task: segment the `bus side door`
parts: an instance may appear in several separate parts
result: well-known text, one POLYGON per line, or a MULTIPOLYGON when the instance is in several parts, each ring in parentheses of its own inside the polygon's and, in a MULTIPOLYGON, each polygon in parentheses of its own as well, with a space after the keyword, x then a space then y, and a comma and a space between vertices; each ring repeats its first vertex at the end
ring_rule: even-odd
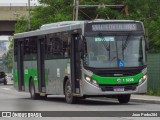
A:
POLYGON ((22 40, 18 40, 18 49, 17 47, 18 51, 17 50, 18 54, 17 52, 18 57, 17 55, 18 60, 17 58, 17 64, 18 78, 18 90, 20 91, 24 91, 25 90, 24 83, 24 62, 23 64, 24 60, 24 41, 22 40))
POLYGON ((39 38, 38 39, 37 43, 38 42, 37 46, 38 50, 37 53, 38 51, 37 55, 38 53, 37 59, 38 57, 37 62, 38 76, 38 86, 39 92, 45 92, 46 91, 45 86, 45 74, 44 59, 45 45, 45 36, 42 36, 39 38))
POLYGON ((79 81, 81 78, 81 61, 80 52, 78 50, 79 41, 78 37, 79 39, 79 34, 72 34, 71 43, 71 78, 72 88, 72 92, 76 94, 80 94, 80 87, 79 82, 81 81, 79 81))

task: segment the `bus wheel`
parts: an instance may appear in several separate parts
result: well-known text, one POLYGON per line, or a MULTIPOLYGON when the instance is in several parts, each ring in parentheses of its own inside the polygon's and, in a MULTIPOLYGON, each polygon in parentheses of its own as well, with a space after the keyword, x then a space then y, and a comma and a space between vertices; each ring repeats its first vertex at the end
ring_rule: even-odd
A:
POLYGON ((47 99, 47 95, 43 96, 39 96, 39 100, 40 99, 44 100, 47 99))
POLYGON ((31 80, 29 88, 31 99, 35 100, 39 98, 41 96, 35 92, 35 88, 33 80, 31 80))
POLYGON ((5 79, 4 81, 4 85, 7 85, 7 80, 5 79))
POLYGON ((65 99, 68 104, 74 104, 76 101, 76 97, 73 96, 72 92, 72 88, 71 84, 69 80, 68 79, 65 83, 65 99))
POLYGON ((119 103, 123 103, 121 104, 125 103, 128 103, 130 100, 130 96, 132 95, 129 94, 125 94, 127 95, 119 95, 118 98, 119 103))

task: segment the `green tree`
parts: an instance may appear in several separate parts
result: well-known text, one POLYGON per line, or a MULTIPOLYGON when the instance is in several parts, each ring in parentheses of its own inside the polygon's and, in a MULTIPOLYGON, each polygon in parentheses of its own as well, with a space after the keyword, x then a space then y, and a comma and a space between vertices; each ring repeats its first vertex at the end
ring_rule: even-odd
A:
POLYGON ((28 30, 28 25, 27 16, 18 16, 17 22, 15 26, 15 33, 19 33, 24 32, 28 30))
MULTIPOLYGON (((109 8, 108 7, 102 8, 98 8, 93 11, 94 10, 87 9, 85 12, 90 16, 95 19, 96 14, 99 14, 100 18, 107 19, 127 19, 138 20, 143 21, 145 26, 147 38, 149 41, 149 45, 151 50, 155 52, 159 52, 160 50, 160 39, 159 41, 160 36, 159 31, 160 33, 160 9, 157 8, 160 6, 160 1, 156 0, 80 0, 80 4, 91 4, 91 5, 103 3, 106 4, 123 4, 128 7, 128 12, 129 14, 127 15, 123 12, 117 9, 109 8)), ((41 25, 49 23, 52 23, 60 21, 65 21, 72 20, 73 12, 73 0, 39 0, 39 2, 43 5, 32 9, 31 16, 31 28, 32 30, 39 29, 41 25)), ((16 32, 20 32, 27 31, 27 22, 25 17, 20 17, 16 25, 16 32)), ((80 13, 79 19, 82 20, 89 19, 89 17, 86 17, 84 14, 80 13)))
POLYGON ((34 29, 38 29, 41 25, 49 23, 52 23, 60 21, 65 21, 72 20, 72 12, 73 6, 71 0, 69 1, 70 0, 63 1, 65 0, 39 0, 40 3, 44 5, 40 6, 39 6, 34 9, 32 13, 31 22, 31 28, 34 29))
POLYGON ((9 48, 6 54, 4 54, 3 58, 3 62, 7 67, 9 70, 10 72, 13 66, 13 39, 11 39, 10 42, 9 48))

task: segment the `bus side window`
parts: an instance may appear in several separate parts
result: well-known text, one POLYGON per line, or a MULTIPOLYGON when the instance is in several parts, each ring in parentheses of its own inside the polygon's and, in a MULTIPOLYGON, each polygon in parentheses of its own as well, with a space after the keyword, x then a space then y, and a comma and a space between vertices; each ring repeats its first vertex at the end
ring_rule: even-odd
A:
POLYGON ((47 59, 57 59, 62 58, 62 41, 60 37, 60 35, 55 34, 51 34, 47 36, 47 39, 45 44, 46 58, 47 59))
POLYGON ((70 47, 71 39, 69 35, 71 34, 67 33, 62 33, 63 49, 63 58, 66 58, 70 57, 70 47))
POLYGON ((24 56, 25 59, 23 60, 35 60, 37 57, 37 44, 35 39, 33 38, 27 38, 26 40, 25 38, 24 47, 24 52, 25 58, 24 56))
POLYGON ((14 40, 14 59, 15 63, 17 60, 17 53, 18 47, 17 49, 18 45, 17 47, 17 41, 19 40, 14 40))
POLYGON ((45 44, 45 50, 46 56, 45 54, 46 58, 47 59, 48 59, 52 58, 52 54, 53 44, 52 40, 53 42, 53 37, 50 36, 52 35, 47 35, 47 38, 45 44))
POLYGON ((53 51, 56 57, 58 58, 62 58, 63 54, 62 43, 62 38, 61 40, 60 36, 59 36, 55 38, 54 45, 54 51, 53 51))
POLYGON ((58 33, 54 34, 51 34, 47 35, 46 43, 45 43, 46 59, 59 59, 68 58, 70 55, 70 41, 69 34, 67 33, 58 33))
POLYGON ((29 60, 28 54, 29 56, 29 39, 27 39, 29 38, 25 39, 24 44, 24 60, 29 60))

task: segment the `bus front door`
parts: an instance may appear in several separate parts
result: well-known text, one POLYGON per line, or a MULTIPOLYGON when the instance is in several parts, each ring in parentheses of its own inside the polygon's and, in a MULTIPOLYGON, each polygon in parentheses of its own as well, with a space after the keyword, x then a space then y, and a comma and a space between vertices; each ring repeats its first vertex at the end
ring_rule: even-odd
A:
POLYGON ((44 59, 45 45, 45 40, 44 42, 45 38, 41 38, 36 42, 38 42, 37 46, 38 44, 37 48, 38 46, 38 58, 37 62, 38 76, 38 86, 39 92, 45 92, 46 91, 45 88, 45 76, 44 63, 44 59))
POLYGON ((17 45, 18 49, 18 55, 17 53, 18 57, 17 55, 18 60, 17 58, 17 64, 18 78, 18 90, 20 91, 24 91, 25 90, 24 83, 24 62, 23 64, 24 60, 24 42, 19 40, 18 43, 18 47, 17 45))
POLYGON ((81 81, 79 81, 81 78, 81 64, 80 53, 78 51, 78 41, 79 43, 78 39, 79 41, 78 37, 79 39, 79 34, 72 34, 71 43, 71 78, 72 88, 72 92, 76 94, 80 94, 80 87, 79 82, 81 81))

